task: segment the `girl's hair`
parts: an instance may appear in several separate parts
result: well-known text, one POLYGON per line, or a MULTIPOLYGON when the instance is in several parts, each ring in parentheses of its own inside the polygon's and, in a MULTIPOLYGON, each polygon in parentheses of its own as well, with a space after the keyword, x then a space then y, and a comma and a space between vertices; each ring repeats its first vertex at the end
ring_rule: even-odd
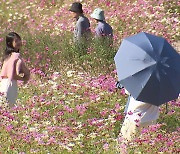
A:
POLYGON ((17 39, 21 40, 21 38, 18 34, 14 32, 10 32, 6 37, 6 48, 4 54, 4 60, 13 52, 20 52, 18 51, 20 50, 16 51, 15 48, 13 46, 13 42, 16 38, 17 39))

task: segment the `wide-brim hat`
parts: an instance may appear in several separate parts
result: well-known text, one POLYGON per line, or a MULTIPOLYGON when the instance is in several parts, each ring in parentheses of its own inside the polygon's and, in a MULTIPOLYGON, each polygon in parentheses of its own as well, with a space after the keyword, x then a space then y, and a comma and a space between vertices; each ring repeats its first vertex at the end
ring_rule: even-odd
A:
POLYGON ((73 3, 70 9, 69 10, 69 11, 79 13, 83 13, 82 4, 78 2, 74 2, 76 3, 73 3))
POLYGON ((95 9, 91 15, 91 17, 95 19, 104 21, 105 20, 104 11, 102 9, 98 8, 96 9, 95 9))

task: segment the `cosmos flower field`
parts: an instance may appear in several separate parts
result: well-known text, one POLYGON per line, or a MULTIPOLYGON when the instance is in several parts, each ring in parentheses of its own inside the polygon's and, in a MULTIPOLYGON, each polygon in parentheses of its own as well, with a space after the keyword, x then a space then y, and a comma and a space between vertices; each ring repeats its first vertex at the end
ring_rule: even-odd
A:
MULTIPOLYGON (((105 10, 106 20, 113 27, 114 33, 114 44, 111 48, 100 42, 93 40, 83 48, 77 48, 73 43, 72 39, 75 22, 71 14, 68 10, 71 5, 74 1, 70 0, 0 0, 0 49, 2 57, 5 46, 5 37, 8 32, 15 31, 20 34, 23 40, 23 45, 21 53, 25 61, 31 72, 31 78, 28 84, 24 85, 19 81, 19 94, 16 107, 10 109, 2 102, 0 105, 0 154, 8 153, 19 154, 39 153, 46 154, 64 154, 68 153, 79 154, 114 154, 119 151, 116 140, 123 122, 124 115, 123 111, 128 97, 123 90, 116 89, 115 84, 117 80, 117 76, 114 63, 113 58, 118 49, 123 38, 141 31, 147 32, 165 37, 172 44, 179 40, 180 32, 180 23, 179 19, 180 11, 180 2, 176 0, 88 0, 81 1, 84 7, 84 12, 90 20, 93 33, 96 24, 89 16, 95 8, 100 7, 105 10)), ((152 153, 175 154, 180 152, 180 148, 179 144, 180 140, 180 113, 180 99, 168 102, 168 114, 165 105, 160 106, 160 117, 157 124, 153 125, 146 129, 142 130, 141 135, 128 144, 127 153, 152 153)))

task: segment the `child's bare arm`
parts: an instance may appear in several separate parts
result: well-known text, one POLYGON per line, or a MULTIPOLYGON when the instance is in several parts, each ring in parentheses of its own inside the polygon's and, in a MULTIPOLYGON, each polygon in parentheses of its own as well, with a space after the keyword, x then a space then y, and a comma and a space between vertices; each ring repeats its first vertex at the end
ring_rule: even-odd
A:
POLYGON ((21 68, 22 60, 20 59, 18 59, 16 63, 16 74, 19 75, 20 75, 21 68))
POLYGON ((28 68, 26 67, 24 62, 20 59, 19 59, 16 64, 16 79, 19 80, 24 81, 26 83, 30 78, 30 72, 28 68), (23 74, 23 76, 20 75, 23 74))
POLYGON ((15 76, 14 74, 14 79, 17 80, 21 81, 25 81, 24 75, 22 78, 21 76, 16 74, 15 76))

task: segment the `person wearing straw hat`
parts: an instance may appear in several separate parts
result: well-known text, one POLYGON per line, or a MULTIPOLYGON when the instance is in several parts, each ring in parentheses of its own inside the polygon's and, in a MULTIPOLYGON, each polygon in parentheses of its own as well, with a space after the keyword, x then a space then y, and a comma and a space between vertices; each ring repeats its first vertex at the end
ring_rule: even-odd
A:
POLYGON ((107 23, 106 23, 105 19, 104 12, 101 8, 96 8, 92 14, 91 15, 92 18, 96 20, 98 24, 95 30, 97 38, 98 37, 102 37, 106 36, 113 37, 113 30, 111 26, 107 23))
POLYGON ((88 39, 87 38, 89 34, 90 36, 90 23, 88 18, 84 16, 82 6, 82 4, 78 2, 75 2, 75 4, 74 2, 69 10, 70 11, 74 14, 74 17, 77 21, 76 26, 74 32, 74 42, 81 42, 82 38, 88 39))

